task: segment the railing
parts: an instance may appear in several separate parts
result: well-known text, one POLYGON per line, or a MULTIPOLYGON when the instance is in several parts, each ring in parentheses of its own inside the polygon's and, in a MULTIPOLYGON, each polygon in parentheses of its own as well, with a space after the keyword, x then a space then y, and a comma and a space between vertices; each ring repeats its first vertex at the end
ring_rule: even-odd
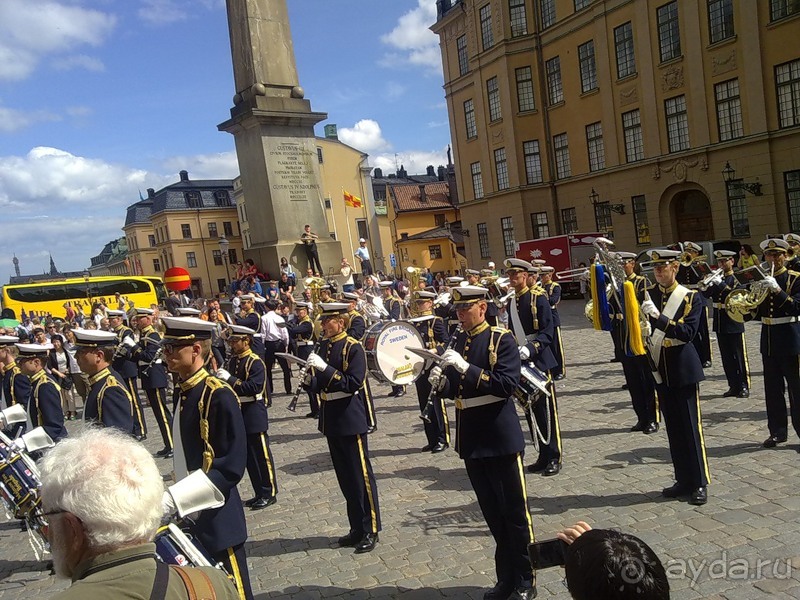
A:
POLYGON ((437 21, 443 17, 452 9, 457 5, 461 4, 462 0, 436 0, 437 10, 437 21))

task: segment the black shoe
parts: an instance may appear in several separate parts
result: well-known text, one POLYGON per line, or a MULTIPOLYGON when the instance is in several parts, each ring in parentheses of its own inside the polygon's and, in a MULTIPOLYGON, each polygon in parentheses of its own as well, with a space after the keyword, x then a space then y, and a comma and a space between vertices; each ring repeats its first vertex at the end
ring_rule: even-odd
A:
POLYGON ((369 426, 366 433, 369 434, 371 434, 378 430, 377 425, 372 425, 374 426, 369 426))
POLYGON ((486 592, 483 596, 484 600, 507 600, 509 596, 514 590, 513 586, 511 586, 504 582, 498 582, 492 589, 486 592))
POLYGON ((621 360, 615 357, 616 358, 613 358, 608 362, 613 363, 621 362, 621 360))
POLYGON ((642 430, 644 434, 653 434, 659 431, 659 427, 658 423, 652 422, 647 424, 646 424, 643 430, 642 430))
POLYGON ((543 476, 553 476, 558 474, 561 469, 561 465, 558 461, 554 459, 549 462, 545 468, 543 472, 543 476))
POLYGON ((246 507, 249 507, 259 500, 259 496, 258 498, 257 496, 244 501, 243 505, 246 507))
POLYGON ((521 586, 516 588, 511 594, 508 598, 508 600, 531 600, 537 597, 537 590, 535 586, 529 587, 525 586, 521 586))
POLYGON ((172 453, 172 449, 167 447, 164 447, 163 449, 155 453, 155 456, 158 457, 162 458, 168 456, 166 455, 172 453))
POLYGON ((174 454, 174 452, 171 448, 167 453, 162 456, 162 458, 168 459, 173 458, 174 454))
POLYGON ((646 424, 642 422, 637 422, 635 425, 630 428, 630 432, 641 432, 645 430, 646 424))
POLYGON ((421 450, 421 452, 428 452, 432 450, 433 446, 433 444, 426 444, 421 450))
POLYGON ((565 375, 564 374, 560 374, 553 378, 557 381, 560 381, 564 379, 565 377, 565 375))
POLYGON ((526 467, 526 470, 531 473, 537 473, 543 471, 547 465, 547 461, 537 460, 536 462, 526 467))
POLYGON ((268 497, 262 497, 257 499, 254 503, 250 505, 250 510, 257 510, 265 508, 272 505, 276 504, 277 500, 276 496, 272 496, 268 497))
POLYGON ((737 395, 737 397, 742 398, 749 398, 750 394, 750 392, 748 388, 743 388, 737 395))
POLYGON ((738 392, 731 388, 726 391, 726 392, 722 394, 722 397, 734 397, 738 395, 738 392))
POLYGON ((700 506, 706 504, 708 500, 706 487, 699 487, 692 490, 689 502, 691 504, 700 506))
POLYGON ((691 490, 688 486, 685 486, 679 483, 676 483, 671 486, 663 489, 661 493, 663 497, 668 498, 676 498, 690 494, 691 490))
POLYGON ((704 361, 702 365, 703 368, 710 368, 712 365, 711 361, 704 361))
POLYGON ((355 553, 364 553, 371 552, 376 546, 379 540, 379 537, 377 533, 366 533, 361 540, 355 547, 355 553))
POLYGON ((405 388, 401 388, 394 396, 398 398, 406 395, 406 391, 405 388))
POLYGON ((363 534, 354 531, 350 531, 347 535, 338 538, 337 543, 340 547, 352 547, 357 545, 363 537, 363 534))
POLYGON ((147 435, 145 434, 141 434, 143 435, 137 435, 135 439, 140 442, 142 442, 146 440, 147 439, 147 435))
POLYGON ((629 387, 627 383, 626 384, 622 384, 621 389, 624 390, 628 390, 628 386, 629 387))
POLYGON ((441 452, 445 450, 449 447, 449 444, 442 442, 438 442, 436 445, 431 448, 431 452, 433 453, 437 453, 441 452))
POLYGON ((398 391, 393 389, 393 390, 388 393, 387 396, 388 397, 395 397, 398 392, 396 392, 398 391))
POLYGON ((313 418, 315 419, 319 417, 319 413, 318 412, 314 412, 312 411, 305 415, 305 418, 313 418))
POLYGON ((779 443, 783 443, 787 441, 787 436, 785 435, 780 436, 772 435, 766 439, 761 445, 765 448, 774 448, 779 443))

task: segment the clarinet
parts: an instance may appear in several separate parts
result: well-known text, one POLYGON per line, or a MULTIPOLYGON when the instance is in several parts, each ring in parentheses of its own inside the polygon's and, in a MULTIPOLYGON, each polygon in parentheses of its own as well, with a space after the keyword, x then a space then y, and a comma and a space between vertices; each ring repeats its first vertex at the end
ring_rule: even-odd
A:
POLYGON ((142 368, 142 375, 147 376, 152 368, 157 362, 157 361, 161 359, 163 355, 163 346, 159 345, 159 346, 151 361, 146 365, 142 368))
MULTIPOLYGON (((296 408, 300 394, 301 394, 303 381, 308 373, 309 367, 308 362, 299 373, 299 381, 297 387, 288 407, 288 410, 292 412, 296 412, 296 408)), ((318 351, 323 338, 321 337, 316 343, 311 353, 315 355, 318 351)))
MULTIPOLYGON (((432 388, 427 400, 426 404, 421 412, 420 417, 424 422, 429 423, 431 422, 431 415, 434 409, 435 403, 439 401, 440 397, 440 389, 432 388)), ((462 330, 460 322, 459 324, 451 337, 445 350, 446 351, 452 349, 455 340, 457 336, 462 330)), ((441 377, 445 377, 443 373, 441 377)))

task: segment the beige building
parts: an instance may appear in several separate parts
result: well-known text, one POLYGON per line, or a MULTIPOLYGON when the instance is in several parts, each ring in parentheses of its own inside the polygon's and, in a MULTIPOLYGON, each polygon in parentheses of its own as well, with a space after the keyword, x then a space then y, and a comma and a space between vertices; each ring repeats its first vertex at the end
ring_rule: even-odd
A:
POLYGON ((604 231, 614 236, 619 248, 633 250, 683 240, 737 239, 753 245, 769 234, 800 230, 800 37, 800 3, 777 0, 742 1, 732 0, 508 0, 502 1, 438 0, 438 19, 432 30, 440 36, 446 93, 464 229, 470 232, 465 246, 470 264, 513 255, 515 242, 575 231, 604 231))
POLYGON ((232 198, 234 190, 232 180, 190 180, 186 171, 180 171, 180 181, 157 191, 148 188, 148 197, 128 207, 124 229, 132 274, 164 276, 164 271, 172 267, 183 267, 189 271, 191 278, 191 290, 195 297, 211 297, 223 292, 232 279, 236 263, 242 260, 242 241, 236 207, 232 198))

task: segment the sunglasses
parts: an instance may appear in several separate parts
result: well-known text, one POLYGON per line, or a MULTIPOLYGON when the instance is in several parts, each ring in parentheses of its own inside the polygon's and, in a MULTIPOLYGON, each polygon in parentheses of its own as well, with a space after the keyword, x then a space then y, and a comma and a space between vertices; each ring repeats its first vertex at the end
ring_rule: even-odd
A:
POLYGON ((184 348, 193 346, 195 343, 165 343, 161 345, 163 349, 166 354, 171 354, 184 348))

